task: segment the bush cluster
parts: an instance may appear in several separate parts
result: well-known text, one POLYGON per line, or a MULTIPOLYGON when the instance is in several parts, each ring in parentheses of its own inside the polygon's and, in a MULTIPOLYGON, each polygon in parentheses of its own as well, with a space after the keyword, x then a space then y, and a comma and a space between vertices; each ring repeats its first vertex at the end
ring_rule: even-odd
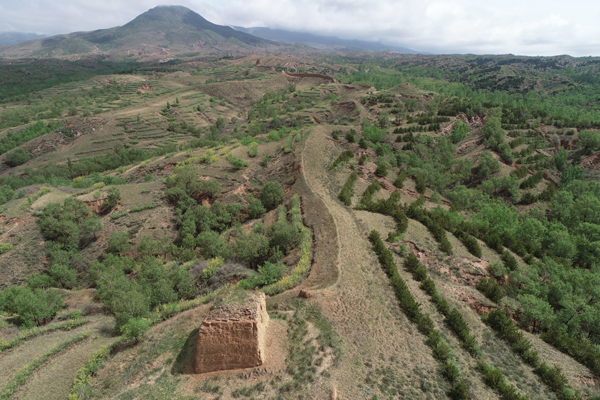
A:
POLYGON ((478 363, 477 368, 483 375, 484 382, 490 387, 499 392, 503 400, 526 400, 530 398, 528 396, 519 394, 516 390, 504 377, 501 371, 495 367, 487 364, 482 360, 478 363))
POLYGON ((44 323, 52 319, 59 310, 63 308, 64 302, 56 290, 45 290, 40 288, 32 289, 28 287, 17 286, 13 286, 0 292, 0 311, 10 314, 18 315, 18 322, 22 327, 30 328, 44 323))
POLYGON ((415 280, 421 282, 420 288, 426 292, 431 298, 439 312, 445 317, 445 321, 449 328, 454 332, 461 342, 461 345, 473 355, 476 351, 476 339, 470 333, 470 329, 468 325, 464 320, 461 314, 455 309, 451 309, 447 302, 436 289, 435 284, 427 275, 426 268, 420 263, 415 255, 411 252, 405 261, 404 266, 406 270, 410 272, 415 280))
POLYGON ((390 240, 394 240, 404 233, 408 227, 408 220, 403 210, 399 205, 400 196, 400 192, 393 192, 388 199, 382 199, 376 202, 371 201, 373 196, 381 187, 378 181, 376 180, 370 185, 369 185, 363 194, 360 204, 355 208, 360 209, 364 209, 371 212, 378 213, 392 217, 396 223, 396 231, 390 234, 390 240))
POLYGON ((233 156, 234 155, 230 153, 228 154, 227 154, 226 158, 231 165, 236 169, 246 168, 249 164, 245 161, 240 158, 233 156))
POLYGON ((529 177, 520 184, 520 189, 528 189, 533 188, 543 180, 543 176, 542 172, 537 172, 537 173, 529 177))
POLYGON ((340 166, 348 161, 354 157, 354 153, 350 150, 345 150, 347 151, 342 152, 330 167, 329 170, 332 171, 336 170, 340 166))
MULTIPOLYGON (((411 253, 404 262, 405 269, 411 273, 416 280, 421 282, 420 288, 426 292, 431 298, 437 309, 445 318, 445 323, 458 338, 463 346, 471 355, 475 356, 480 352, 476 339, 470 332, 470 328, 459 311, 455 309, 451 309, 446 300, 438 292, 433 281, 427 277, 427 271, 420 263, 414 254, 411 253)), ((514 387, 509 384, 505 379, 502 372, 488 365, 481 359, 478 366, 480 371, 484 376, 484 380, 486 384, 494 389, 499 391, 503 399, 526 400, 527 396, 519 395, 514 387)), ((452 373, 453 369, 447 367, 443 373, 447 376, 452 373)), ((454 398, 449 394, 450 398, 454 398)))
POLYGON ((512 320, 508 318, 505 311, 501 309, 493 309, 489 314, 481 316, 484 322, 497 332, 498 336, 507 342, 515 353, 522 357, 523 361, 533 367, 534 371, 551 390, 556 393, 557 397, 562 400, 577 400, 581 399, 581 395, 570 388, 567 379, 558 365, 551 367, 544 362, 540 363, 538 353, 532 347, 530 342, 524 338, 523 334, 517 327, 512 320))
POLYGON ((354 185, 354 184, 358 177, 356 173, 354 171, 349 177, 342 189, 338 198, 343 203, 347 206, 351 206, 351 199, 352 189, 354 185))
POLYGON ((300 259, 289 275, 284 277, 280 280, 270 285, 263 287, 262 291, 269 295, 277 294, 290 289, 298 285, 304 278, 310 269, 311 263, 312 231, 303 225, 300 204, 300 199, 298 195, 292 196, 292 205, 291 214, 293 227, 300 232, 300 248, 299 255, 300 259))
POLYGON ((443 222, 441 223, 442 214, 438 213, 433 213, 423 208, 424 199, 421 195, 421 199, 414 202, 407 208, 406 213, 408 217, 416 220, 426 226, 440 246, 441 251, 449 255, 453 254, 452 246, 446 236, 446 231, 443 222))
POLYGON ((504 296, 502 290, 495 280, 495 279, 491 278, 487 279, 483 278, 479 280, 476 286, 477 289, 487 297, 487 298, 496 303, 499 303, 504 296))
POLYGON ((396 179, 394 180, 393 185, 398 188, 403 188, 403 184, 406 178, 406 170, 405 170, 402 168, 400 168, 396 179))
POLYGON ((469 234, 465 232, 460 231, 456 231, 456 237, 460 240, 470 253, 476 257, 480 258, 482 255, 482 251, 477 240, 469 234))
POLYGON ((600 351, 596 347, 589 343, 569 337, 568 334, 555 329, 551 329, 546 332, 541 334, 540 338, 566 354, 571 356, 586 366, 596 375, 600 375, 600 351))
MULTIPOLYGON (((405 282, 399 274, 393 259, 392 253, 387 249, 378 232, 374 230, 369 234, 369 239, 378 258, 382 268, 388 277, 394 291, 400 307, 409 320, 417 325, 418 329, 424 334, 428 336, 427 345, 432 348, 434 356, 437 359, 444 365, 444 375, 453 386, 448 395, 453 399, 469 399, 466 389, 456 365, 451 359, 451 350, 447 343, 443 340, 439 332, 435 331, 433 322, 429 316, 420 310, 420 304, 416 302, 405 282)), ((418 260, 414 257, 407 263, 413 266, 418 264, 418 260)))

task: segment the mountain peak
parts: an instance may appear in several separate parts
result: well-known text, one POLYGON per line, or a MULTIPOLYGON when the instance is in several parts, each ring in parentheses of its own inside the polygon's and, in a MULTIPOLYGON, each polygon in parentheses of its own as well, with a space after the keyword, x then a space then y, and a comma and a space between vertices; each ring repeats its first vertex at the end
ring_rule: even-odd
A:
POLYGON ((206 29, 205 25, 214 25, 195 12, 184 6, 172 5, 160 5, 149 10, 140 15, 128 23, 123 26, 126 27, 133 27, 139 25, 143 25, 157 23, 167 23, 165 24, 182 23, 191 25, 195 25, 195 28, 206 29), (201 27, 196 25, 202 25, 201 27))
POLYGON ((282 44, 237 31, 227 26, 216 25, 210 22, 197 13, 183 6, 169 6, 156 6, 145 12, 123 26, 89 32, 80 32, 52 37, 31 43, 29 47, 14 47, 2 53, 4 57, 10 57, 13 52, 21 57, 25 54, 32 54, 38 57, 49 57, 94 54, 100 51, 106 54, 132 55, 137 53, 138 56, 153 58, 172 57, 177 54, 217 52, 244 52, 251 51, 255 48, 266 48, 272 46, 278 46, 282 44))

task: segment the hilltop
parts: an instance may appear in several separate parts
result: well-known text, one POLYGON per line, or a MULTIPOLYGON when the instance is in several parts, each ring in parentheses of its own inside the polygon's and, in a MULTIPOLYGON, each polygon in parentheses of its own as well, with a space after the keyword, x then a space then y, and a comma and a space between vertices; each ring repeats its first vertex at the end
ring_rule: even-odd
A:
POLYGON ((195 12, 183 6, 158 6, 142 14, 123 26, 89 32, 79 32, 55 36, 13 45, 0 47, 0 58, 24 58, 28 57, 43 58, 57 57, 78 58, 93 55, 115 56, 121 58, 130 58, 136 60, 153 59, 168 60, 181 55, 185 57, 212 54, 242 54, 258 50, 266 50, 280 47, 280 43, 264 39, 223 26, 211 23, 195 12))

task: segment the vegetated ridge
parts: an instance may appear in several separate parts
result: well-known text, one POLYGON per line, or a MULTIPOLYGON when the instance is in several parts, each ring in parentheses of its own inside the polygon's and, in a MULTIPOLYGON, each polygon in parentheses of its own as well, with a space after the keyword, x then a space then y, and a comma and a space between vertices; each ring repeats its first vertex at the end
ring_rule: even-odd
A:
POLYGON ((407 55, 314 52, 301 54, 258 54, 138 64, 129 67, 51 59, 17 62, 24 69, 67 70, 46 87, 36 89, 35 74, 18 74, 7 61, 3 65, 11 82, 0 113, 0 394, 4 398, 144 398, 163 397, 247 398, 572 399, 598 399, 600 366, 599 215, 600 111, 597 106, 598 59, 562 57, 551 58, 407 55), (255 291, 264 292, 270 320, 265 337, 265 362, 257 368, 193 375, 194 348, 202 319, 255 291))

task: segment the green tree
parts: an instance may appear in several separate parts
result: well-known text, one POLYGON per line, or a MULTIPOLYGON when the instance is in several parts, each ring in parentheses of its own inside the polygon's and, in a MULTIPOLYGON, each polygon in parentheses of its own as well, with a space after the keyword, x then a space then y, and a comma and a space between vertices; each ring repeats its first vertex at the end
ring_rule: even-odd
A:
POLYGON ((216 128, 220 131, 222 131, 225 126, 225 122, 224 118, 220 117, 218 117, 215 123, 216 128))
POLYGON ((417 99, 408 98, 410 99, 405 99, 404 102, 405 107, 408 112, 412 112, 416 111, 418 107, 418 103, 417 99))
POLYGON ((595 131, 585 130, 580 131, 578 136, 580 141, 580 145, 583 149, 585 153, 589 154, 599 149, 600 147, 600 133, 595 131))
POLYGON ((425 181, 422 175, 418 175, 416 178, 416 191, 421 194, 424 194, 426 189, 425 182, 425 181))
POLYGON ((500 145, 504 143, 505 137, 504 131, 501 127, 500 119, 493 117, 487 117, 484 123, 483 134, 486 140, 486 145, 490 146, 493 150, 497 151, 500 145))
POLYGON ((584 179, 583 178, 584 171, 583 168, 577 165, 573 165, 571 164, 566 167, 563 171, 560 177, 560 185, 561 187, 569 185, 572 181, 584 179))
POLYGON ((388 173, 387 168, 388 167, 384 164, 386 163, 382 163, 378 164, 376 169, 375 171, 375 175, 379 177, 386 177, 388 173))
POLYGON ((267 238, 254 232, 249 234, 244 233, 236 239, 232 246, 232 251, 237 259, 253 268, 255 268, 266 261, 269 253, 269 242, 267 238))
POLYGON ((268 182, 263 188, 259 198, 267 211, 269 211, 273 209, 280 203, 284 196, 282 187, 280 183, 276 182, 268 182))
POLYGON ((468 132, 468 125, 463 122, 459 120, 457 120, 454 124, 453 130, 451 136, 451 142, 455 144, 461 141, 467 136, 468 132))
POLYGON ((248 215, 250 219, 255 219, 260 218, 265 214, 266 210, 263 204, 260 200, 255 198, 252 194, 249 194, 248 199, 249 203, 248 208, 248 215))
POLYGON ((561 147, 554 157, 554 162, 556 167, 560 172, 564 172, 567 163, 568 155, 568 151, 563 147, 561 147))
POLYGON ((14 301, 16 314, 19 314, 19 323, 25 327, 32 327, 40 324, 50 319, 55 315, 57 311, 63 308, 64 303, 59 294, 53 290, 36 289, 32 290, 28 289, 21 291, 14 301))
POLYGON ((500 171, 501 167, 499 161, 493 157, 492 152, 486 151, 482 155, 476 168, 476 175, 479 180, 483 180, 488 179, 491 175, 496 173, 500 171))
POLYGON ((256 157, 258 154, 258 144, 255 142, 253 142, 249 144, 248 155, 251 157, 256 157))
POLYGON ((210 230, 202 232, 197 236, 196 241, 196 245, 201 249, 200 252, 205 259, 216 258, 214 257, 229 258, 229 248, 227 244, 223 238, 216 232, 210 230))
POLYGON ((362 132, 365 138, 370 141, 374 143, 378 143, 383 139, 385 132, 376 125, 372 125, 367 119, 363 124, 362 128, 362 132))
POLYGON ((134 339, 136 343, 140 341, 143 337, 144 333, 151 327, 148 319, 142 318, 137 317, 135 318, 130 318, 124 325, 120 327, 120 331, 123 336, 128 339, 134 339))
POLYGON ((115 187, 111 187, 110 189, 109 187, 107 194, 108 194, 102 205, 103 208, 110 209, 114 208, 118 203, 121 198, 121 195, 119 189, 115 187))
POLYGON ((52 278, 54 285, 58 285, 61 287, 69 289, 73 288, 76 284, 76 271, 63 264, 53 264, 49 270, 49 276, 52 278))
POLYGON ((132 246, 129 242, 129 234, 126 232, 115 232, 111 234, 111 235, 108 241, 106 251, 113 254, 119 255, 123 255, 131 250, 132 246))
POLYGON ((115 315, 116 325, 117 329, 124 325, 132 318, 144 318, 149 314, 150 308, 150 304, 148 296, 140 289, 136 282, 132 282, 125 290, 115 292, 113 296, 108 303, 111 310, 115 315))
POLYGON ((269 248, 278 248, 285 253, 299 240, 299 232, 292 224, 280 218, 280 219, 272 224, 267 231, 267 236, 269 239, 269 248))
POLYGON ((551 305, 544 300, 529 294, 526 294, 517 296, 520 302, 524 313, 521 316, 521 323, 525 326, 532 325, 533 333, 538 333, 542 326, 550 327, 554 314, 551 305))

